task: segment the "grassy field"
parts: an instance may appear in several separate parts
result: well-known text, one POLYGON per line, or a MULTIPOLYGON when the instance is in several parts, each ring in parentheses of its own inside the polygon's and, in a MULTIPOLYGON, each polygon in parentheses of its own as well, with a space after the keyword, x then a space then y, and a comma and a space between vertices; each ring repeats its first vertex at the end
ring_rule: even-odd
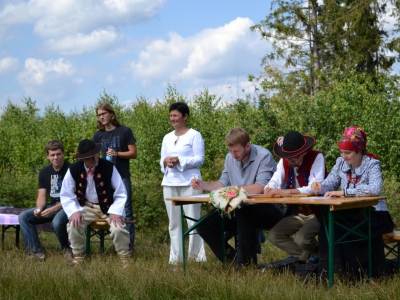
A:
MULTIPOLYGON (((46 260, 42 262, 27 259, 22 246, 15 248, 14 232, 7 232, 0 267, 0 299, 228 299, 368 299, 400 299, 400 281, 399 276, 374 281, 354 283, 343 282, 337 279, 333 289, 328 289, 325 284, 306 283, 288 271, 278 272, 268 271, 264 273, 255 268, 236 273, 233 266, 220 264, 207 248, 208 261, 204 263, 189 262, 186 277, 181 270, 173 271, 168 263, 169 247, 168 243, 156 243, 148 236, 143 236, 138 231, 136 249, 130 266, 125 269, 121 268, 118 256, 114 253, 111 241, 106 242, 106 253, 101 255, 97 244, 92 243, 92 254, 83 265, 75 266, 68 264, 58 249, 57 241, 54 234, 41 232, 40 236, 46 253, 46 260)), ((263 246, 263 254, 259 257, 260 263, 266 263, 287 256, 267 242, 263 246)))

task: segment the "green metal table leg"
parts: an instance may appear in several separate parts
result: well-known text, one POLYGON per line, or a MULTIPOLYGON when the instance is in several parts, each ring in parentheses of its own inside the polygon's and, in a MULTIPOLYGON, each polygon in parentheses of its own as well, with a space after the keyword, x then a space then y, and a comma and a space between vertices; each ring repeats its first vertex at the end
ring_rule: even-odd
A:
POLYGON ((369 278, 372 278, 372 250, 371 231, 371 213, 372 207, 367 207, 368 226, 368 272, 369 278))
POLYGON ((226 256, 225 239, 225 226, 224 217, 221 217, 220 220, 220 236, 221 240, 222 258, 223 263, 227 262, 226 261, 226 256))
POLYGON ((329 288, 333 287, 334 281, 334 231, 334 212, 329 210, 328 215, 328 242, 329 248, 328 261, 328 272, 329 288))
POLYGON ((186 274, 186 261, 185 244, 185 235, 184 218, 184 212, 183 205, 180 206, 181 212, 181 220, 182 238, 182 246, 183 264, 183 270, 185 276, 186 274))

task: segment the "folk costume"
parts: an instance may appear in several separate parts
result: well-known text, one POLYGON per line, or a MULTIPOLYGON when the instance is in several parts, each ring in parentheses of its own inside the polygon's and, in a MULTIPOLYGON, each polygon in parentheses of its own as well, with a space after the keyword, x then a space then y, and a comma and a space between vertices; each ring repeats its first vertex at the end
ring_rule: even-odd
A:
MULTIPOLYGON (((268 184, 270 188, 297 189, 300 194, 308 194, 313 193, 311 189, 311 184, 316 181, 321 181, 326 177, 327 173, 323 154, 312 149, 315 142, 315 138, 307 135, 302 135, 296 131, 291 131, 282 138, 278 139, 273 148, 275 155, 281 158, 278 164, 276 171, 268 184), (298 167, 290 168, 288 163, 287 158, 297 157, 301 155, 307 152, 298 167)), ((318 243, 316 237, 319 231, 320 223, 313 213, 313 206, 289 205, 284 218, 269 231, 268 240, 273 244, 287 253, 292 257, 305 262, 311 255, 315 254, 318 248, 318 243)))
MULTIPOLYGON (((74 256, 83 255, 85 248, 85 238, 84 233, 87 226, 96 220, 103 219, 108 220, 108 215, 113 214, 125 217, 126 189, 118 172, 113 164, 103 159, 99 159, 97 164, 93 169, 89 169, 85 166, 84 161, 79 161, 71 165, 65 176, 60 196, 63 207, 69 219, 76 212, 82 212, 84 219, 80 226, 76 228, 69 224, 67 225, 68 234, 74 256)), ((129 243, 129 234, 124 223, 122 226, 111 223, 110 228, 111 236, 117 252, 119 255, 124 257, 128 255, 129 243)), ((99 153, 101 149, 101 144, 96 144, 90 140, 82 140, 79 145, 78 152, 74 157, 78 159, 83 159, 91 157, 99 153)))
MULTIPOLYGON (((365 132, 359 127, 355 126, 351 126, 344 131, 337 147, 341 150, 345 150, 359 152, 360 150, 363 154, 361 166, 354 168, 350 165, 341 157, 337 158, 336 163, 329 175, 321 184, 322 188, 320 194, 324 194, 328 191, 335 191, 340 187, 345 196, 380 196, 383 183, 380 162, 374 154, 367 153, 366 144, 367 140, 365 132)), ((372 276, 376 277, 385 272, 385 266, 384 247, 382 235, 393 231, 394 225, 384 200, 379 200, 378 204, 374 206, 375 210, 371 214, 372 258, 372 276)), ((368 261, 367 252, 368 246, 367 241, 356 242, 340 244, 335 247, 335 272, 349 274, 354 278, 361 278, 368 274, 368 261)), ((328 266, 328 244, 325 230, 322 226, 319 233, 320 253, 320 259, 319 270, 321 273, 327 270, 328 266)), ((356 227, 366 216, 366 208, 358 208, 337 212, 340 216, 356 227)), ((346 233, 344 229, 335 225, 334 229, 335 235, 340 236, 346 233)), ((360 227, 367 235, 367 223, 360 227)), ((348 239, 355 239, 354 235, 350 235, 348 239)))

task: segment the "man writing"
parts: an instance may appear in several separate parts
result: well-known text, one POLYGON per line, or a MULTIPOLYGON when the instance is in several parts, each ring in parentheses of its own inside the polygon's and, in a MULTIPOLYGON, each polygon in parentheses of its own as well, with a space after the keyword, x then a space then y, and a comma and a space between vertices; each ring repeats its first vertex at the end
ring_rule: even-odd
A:
MULTIPOLYGON (((234 128, 227 133, 226 142, 229 152, 226 157, 224 168, 219 181, 211 182, 204 182, 198 179, 192 179, 191 184, 194 189, 210 191, 227 186, 235 185, 244 189, 251 194, 262 194, 265 182, 271 178, 276 168, 276 164, 270 152, 264 148, 250 143, 250 139, 248 133, 241 128, 234 128)), ((238 238, 237 268, 242 268, 252 263, 257 264, 257 256, 256 252, 258 240, 257 237, 257 228, 270 228, 280 221, 283 215, 284 210, 282 205, 266 204, 259 204, 255 205, 245 205, 235 210, 235 217, 231 218, 225 217, 225 230, 237 232, 238 238)), ((220 223, 219 214, 215 214, 205 224, 198 227, 197 231, 210 247, 219 260, 223 260, 222 246, 219 232, 209 230, 210 226, 218 228, 220 223)), ((226 244, 227 254, 227 259, 234 259, 236 252, 229 244, 226 244)))
POLYGON ((69 219, 69 223, 67 226, 68 235, 73 253, 74 259, 74 263, 78 264, 84 261, 83 255, 85 248, 85 238, 84 233, 87 225, 91 224, 94 220, 105 219, 110 224, 110 232, 115 248, 121 259, 124 268, 129 264, 129 232, 125 229, 126 227, 124 220, 125 215, 124 211, 126 199, 126 191, 120 175, 113 164, 103 159, 99 159, 99 153, 102 148, 102 144, 95 144, 92 140, 84 139, 79 143, 78 150, 74 157, 80 160, 72 165, 71 165, 65 176, 60 196, 62 205, 69 219))
POLYGON ((66 258, 72 260, 72 254, 68 244, 68 237, 66 227, 68 222, 68 218, 62 208, 60 201, 60 192, 63 179, 68 169, 69 164, 64 161, 64 149, 62 143, 56 140, 50 140, 45 147, 47 157, 51 164, 40 171, 39 176, 39 183, 38 194, 36 202, 36 207, 22 212, 19 216, 19 222, 27 254, 34 257, 44 260, 45 256, 42 249, 37 230, 35 225, 52 222, 52 227, 55 233, 66 258), (50 203, 47 205, 47 195, 50 199, 50 203))
MULTIPOLYGON (((327 175, 324 157, 321 153, 312 149, 315 142, 315 138, 307 135, 302 135, 296 131, 292 131, 287 133, 284 137, 279 138, 275 144, 273 150, 275 155, 280 158, 276 171, 264 189, 264 194, 271 195, 312 194, 311 183, 322 181, 327 175)), ((293 262, 297 260, 301 262, 306 262, 308 258, 315 253, 318 243, 316 239, 320 226, 319 222, 310 209, 304 206, 290 205, 283 219, 279 222, 269 231, 268 240, 274 245, 288 253, 292 258, 287 259, 293 262), (294 238, 291 237, 295 234, 294 238)))

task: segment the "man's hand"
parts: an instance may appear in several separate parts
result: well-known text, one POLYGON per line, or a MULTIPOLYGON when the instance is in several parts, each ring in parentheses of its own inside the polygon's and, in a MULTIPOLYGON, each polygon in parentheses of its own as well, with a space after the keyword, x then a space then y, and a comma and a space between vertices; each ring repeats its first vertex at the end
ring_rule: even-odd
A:
POLYGON ((295 190, 285 189, 279 189, 275 188, 273 189, 268 188, 264 189, 264 194, 269 195, 267 196, 276 195, 288 195, 296 192, 293 191, 295 190))
POLYGON ((70 224, 75 228, 79 227, 82 223, 84 221, 84 217, 82 213, 80 211, 76 211, 71 217, 69 221, 70 224))
POLYGON ((118 226, 117 225, 121 226, 125 224, 124 220, 123 220, 122 216, 114 214, 110 214, 108 219, 108 223, 110 224, 114 224, 114 226, 118 226))
POLYGON ((45 209, 45 210, 41 212, 41 217, 46 218, 50 218, 55 215, 56 211, 57 212, 54 208, 55 207, 51 207, 47 209, 45 209))
POLYGON ((37 218, 41 218, 42 217, 41 212, 42 214, 42 209, 40 208, 36 208, 33 213, 35 214, 33 215, 37 218))
POLYGON ((311 189, 315 192, 317 193, 321 191, 322 187, 320 183, 316 181, 311 184, 311 189))

